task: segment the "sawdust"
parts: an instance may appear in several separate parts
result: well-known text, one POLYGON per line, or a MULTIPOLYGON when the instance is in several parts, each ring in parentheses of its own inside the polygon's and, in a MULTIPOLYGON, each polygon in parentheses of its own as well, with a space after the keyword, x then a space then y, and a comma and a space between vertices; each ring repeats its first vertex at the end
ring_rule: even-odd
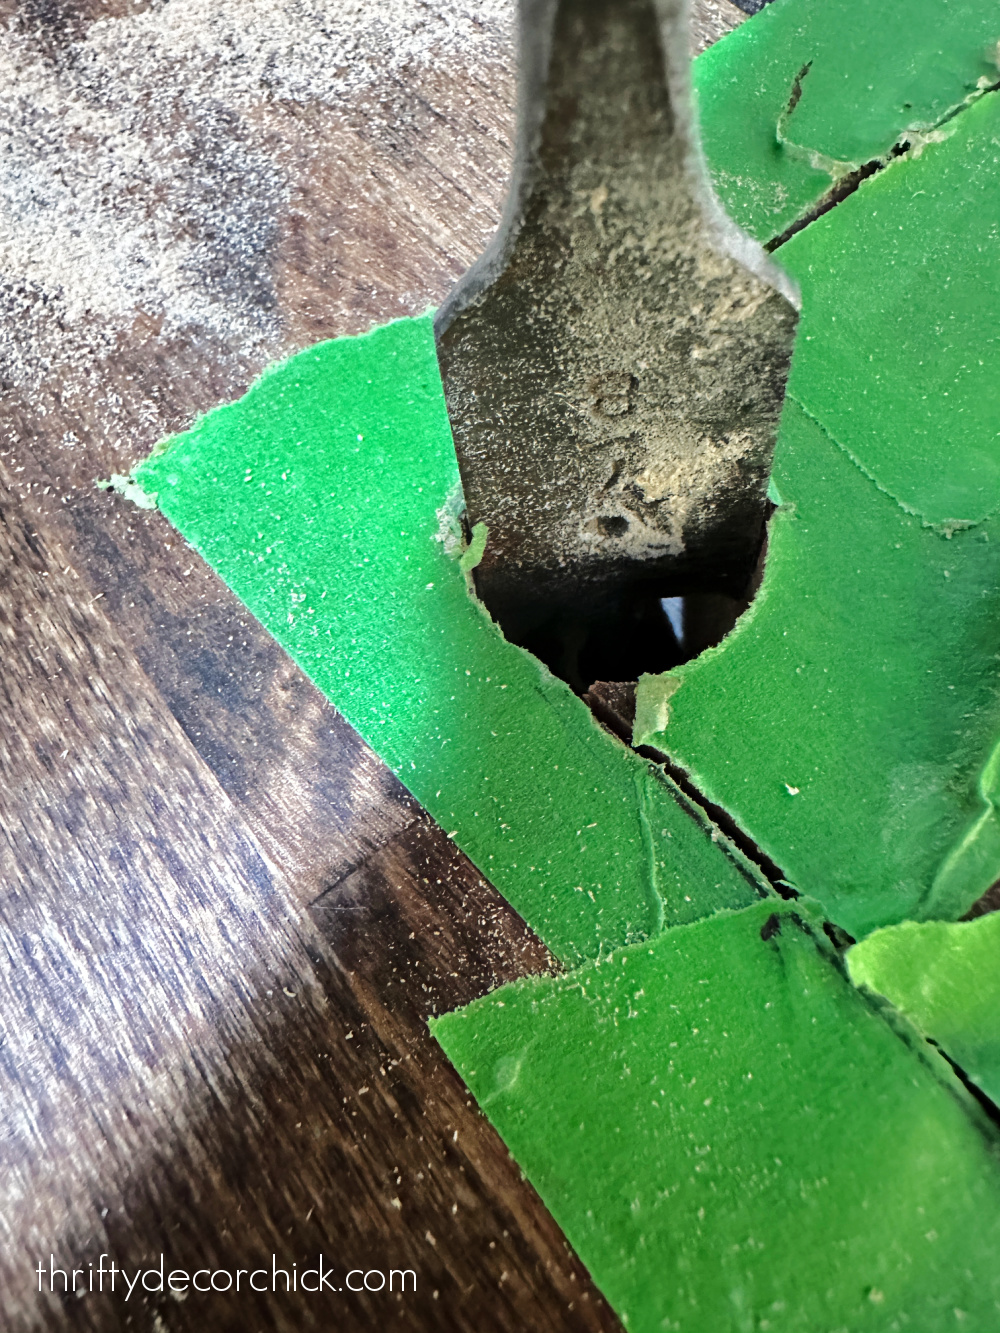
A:
POLYGON ((287 0, 169 0, 138 12, 88 21, 39 6, 8 22, 0 46, 0 316, 5 324, 0 371, 7 386, 38 383, 59 359, 88 360, 113 351, 117 333, 143 315, 157 338, 212 336, 252 357, 275 340, 279 315, 270 272, 278 216, 292 188, 273 147, 274 128, 258 113, 269 105, 349 109, 368 96, 367 113, 392 128, 395 84, 419 84, 422 71, 459 60, 464 69, 510 59, 512 6, 507 0, 426 4, 416 0, 287 0))

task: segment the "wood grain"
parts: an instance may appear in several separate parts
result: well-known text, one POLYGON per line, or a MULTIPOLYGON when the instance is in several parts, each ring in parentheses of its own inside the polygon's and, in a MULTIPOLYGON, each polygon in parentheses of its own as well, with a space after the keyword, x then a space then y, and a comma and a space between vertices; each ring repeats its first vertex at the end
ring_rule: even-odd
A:
MULTIPOLYGON (((398 51, 357 97, 243 104, 229 115, 167 98, 166 120, 174 138, 195 123, 201 137, 173 177, 208 175, 220 192, 190 225, 221 207, 232 259, 251 253, 262 228, 231 165, 234 139, 266 159, 257 182, 278 179, 257 260, 226 274, 236 307, 262 299, 264 336, 172 326, 157 310, 71 311, 62 292, 40 290, 37 272, 6 270, 0 446, 0 628, 5 727, 0 742, 0 933, 5 954, 0 1051, 4 1178, 0 1191, 0 1306, 4 1328, 311 1328, 598 1329, 616 1325, 546 1213, 428 1036, 425 1015, 549 962, 543 950, 353 733, 157 514, 141 512, 93 486, 201 412, 240 393, 268 361, 306 344, 437 303, 488 237, 502 203, 512 118, 511 50, 490 66, 453 48, 448 69, 419 62, 402 77, 398 51), (279 1265, 303 1264, 321 1248, 332 1263, 415 1269, 418 1290, 404 1298, 271 1296, 39 1295, 34 1267, 42 1259, 82 1274, 104 1251, 122 1265, 235 1266, 276 1253, 279 1265)), ((11 13, 24 76, 73 115, 96 6, 25 6, 11 13)), ((149 154, 169 154, 162 125, 137 120, 149 154)), ((33 219, 41 251, 61 238, 42 214, 33 219)), ((143 8, 123 4, 100 13, 130 25, 143 8)), ((22 125, 35 164, 45 156, 22 125)), ((72 174, 72 144, 56 164, 72 174)))
POLYGON ((5 650, 0 929, 6 964, 2 977, 3 1281, 5 1327, 235 1328, 251 1317, 277 1329, 392 1324, 406 1328, 612 1328, 614 1322, 546 1214, 428 1035, 424 1019, 552 959, 427 817, 411 811, 405 827, 359 869, 347 864, 306 914, 113 626, 56 541, 27 520, 7 487, 0 495, 0 636, 5 650), (132 1271, 165 1253, 175 1269, 267 1262, 304 1267, 320 1249, 337 1265, 413 1268, 418 1292, 403 1301, 372 1297, 136 1298, 131 1307, 106 1293, 66 1301, 33 1291, 39 1259, 82 1273, 105 1252, 132 1271))
POLYGON ((94 487, 205 410, 239 395, 268 362, 315 341, 436 305, 486 242, 501 215, 514 129, 513 5, 495 2, 472 21, 458 3, 393 3, 395 46, 369 24, 346 66, 308 61, 348 35, 361 10, 336 0, 313 6, 130 0, 4 0, 4 209, 0 225, 0 688, 5 713, 0 742, 0 1152, 0 1324, 16 1329, 280 1329, 611 1330, 618 1324, 427 1033, 425 1017, 551 962, 537 941, 229 593, 159 518, 94 487), (415 1269, 416 1295, 384 1297, 39 1295, 35 1264, 82 1269, 106 1252, 122 1265, 237 1266, 259 1258, 303 1265, 321 1249, 334 1264, 415 1269), (299 89, 271 29, 308 14, 319 26, 293 55, 314 73, 299 89))
MULTIPOLYGON (((413 815, 382 768, 161 518, 94 489, 96 480, 127 471, 161 439, 217 404, 238 397, 269 362, 325 337, 355 332, 439 302, 495 229, 503 201, 513 128, 513 58, 510 23, 488 42, 451 50, 441 65, 380 47, 354 53, 372 68, 361 88, 332 80, 295 97, 232 96, 230 107, 210 77, 220 41, 194 0, 171 4, 202 35, 209 88, 199 97, 181 97, 167 39, 154 31, 165 53, 151 60, 138 92, 110 55, 115 37, 105 34, 94 73, 85 62, 96 6, 24 6, 10 29, 28 50, 14 72, 70 118, 92 101, 131 118, 128 148, 159 159, 157 173, 106 166, 107 208, 95 202, 76 221, 94 234, 82 257, 118 240, 119 194, 140 197, 139 221, 167 194, 167 223, 148 264, 161 278, 145 288, 114 267, 120 308, 81 310, 72 293, 92 296, 102 272, 87 286, 68 253, 38 274, 5 273, 1 293, 11 317, 4 328, 0 444, 27 514, 57 530, 94 595, 103 594, 110 614, 196 748, 306 901, 346 859, 355 862, 413 815), (188 264, 177 318, 175 268, 188 264), (134 288, 156 311, 127 307, 134 288), (203 323, 178 324, 192 307, 203 323), (200 243, 183 250, 186 230, 200 243)), ((37 232, 43 255, 68 244, 48 212, 21 196, 36 182, 18 178, 8 186, 37 232)), ((453 9, 403 4, 444 35, 455 18, 453 9)), ((45 157, 23 98, 16 106, 27 156, 45 157)), ((333 33, 352 24, 353 6, 331 2, 317 10, 333 33)), ((125 7, 117 18, 126 47, 142 7, 125 7)), ((68 142, 56 155, 67 171, 90 169, 85 141, 81 169, 68 142)), ((190 57, 182 70, 190 86, 204 73, 190 57)), ((234 28, 245 8, 248 25, 261 5, 235 6, 234 28)), ((257 44, 268 51, 266 22, 257 44)))

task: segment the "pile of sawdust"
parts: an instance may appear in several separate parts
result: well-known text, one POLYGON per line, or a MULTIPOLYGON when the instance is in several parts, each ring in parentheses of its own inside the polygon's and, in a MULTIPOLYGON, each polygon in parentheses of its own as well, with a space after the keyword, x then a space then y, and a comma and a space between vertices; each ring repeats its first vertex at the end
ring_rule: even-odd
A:
POLYGON ((365 94, 377 104, 402 82, 420 84, 420 70, 456 62, 464 69, 510 57, 512 13, 510 0, 439 0, 433 4, 405 0, 168 0, 139 12, 88 21, 49 15, 11 20, 0 42, 0 317, 6 325, 0 370, 7 385, 39 382, 78 341, 94 353, 111 347, 115 331, 142 314, 159 337, 209 335, 252 355, 275 340, 277 313, 267 264, 277 216, 291 188, 274 152, 270 104, 348 108, 365 94))

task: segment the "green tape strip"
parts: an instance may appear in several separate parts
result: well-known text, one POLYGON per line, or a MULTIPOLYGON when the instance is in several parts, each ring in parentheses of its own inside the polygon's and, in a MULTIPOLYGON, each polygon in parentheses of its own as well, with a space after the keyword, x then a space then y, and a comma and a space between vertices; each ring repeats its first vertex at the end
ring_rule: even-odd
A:
POLYGON ((997 79, 996 46, 1000 33, 1000 15, 991 0, 882 0, 876 10, 861 0, 776 0, 709 49, 693 65, 693 81, 703 147, 715 187, 729 215, 761 242, 769 241, 809 211, 844 175, 887 154, 906 135, 915 143, 997 79))
POLYGON ((927 1036, 938 1042, 969 1078, 1000 1106, 1000 913, 996 912, 966 923, 906 923, 875 932, 847 953, 850 974, 854 982, 886 997, 927 1036))
POLYGON ((271 370, 239 401, 209 414, 136 469, 133 478, 221 576, 563 962, 573 963, 703 913, 754 901, 764 890, 750 868, 662 774, 602 729, 579 699, 532 656, 508 643, 469 592, 465 575, 486 543, 484 526, 461 557, 455 514, 460 509, 458 473, 429 317, 395 322, 363 337, 324 342, 271 370))
POLYGON ((671 931, 566 977, 522 980, 432 1023, 434 1033, 629 1330, 733 1333, 752 1330, 875 1333, 897 1328, 990 1331, 1000 1326, 1000 1164, 974 1108, 932 1051, 921 1059, 863 1000, 829 958, 822 931, 798 906, 764 904, 671 931))

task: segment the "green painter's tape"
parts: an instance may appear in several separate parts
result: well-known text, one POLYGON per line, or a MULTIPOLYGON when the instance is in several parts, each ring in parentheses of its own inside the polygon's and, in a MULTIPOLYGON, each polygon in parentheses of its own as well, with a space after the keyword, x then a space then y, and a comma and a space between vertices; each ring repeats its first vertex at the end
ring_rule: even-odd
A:
MULTIPOLYGON (((214 568, 560 958, 572 964, 629 940, 648 937, 667 923, 753 901, 763 890, 750 869, 662 774, 603 730, 578 698, 529 654, 507 643, 468 589, 455 541, 457 466, 437 365, 431 319, 396 321, 364 337, 326 342, 269 371, 240 401, 209 414, 135 470, 134 479, 214 568)), ((483 526, 469 547, 468 569, 488 539, 483 526)))
POLYGON ((1000 1327, 1000 1167, 993 1138, 938 1056, 917 1054, 859 995, 828 958, 821 929, 786 905, 764 904, 676 929, 564 978, 527 978, 432 1023, 432 1030, 629 1329, 716 1333, 755 1331, 882 1333, 907 1327, 927 1333, 964 1328, 991 1333, 1000 1327))
POLYGON ((1000 93, 985 96, 950 123, 945 141, 928 145, 919 157, 898 159, 823 218, 801 232, 775 254, 779 263, 800 285, 803 307, 788 390, 886 493, 927 522, 949 530, 979 521, 1000 509, 1000 421, 996 418, 1000 349, 996 294, 1000 283, 1000 93))
POLYGON ((927 1036, 933 1039, 997 1105, 1000 1100, 1000 913, 993 913, 969 922, 905 923, 876 932, 847 952, 849 971, 854 982, 886 997, 927 1036))
POLYGON ((670 753, 785 871, 854 935, 910 917, 958 917, 1000 876, 1000 830, 994 806, 994 755, 1000 732, 1000 563, 997 513, 1000 501, 1000 344, 995 306, 1000 274, 1000 94, 988 94, 952 121, 950 137, 890 166, 776 252, 803 292, 803 312, 773 470, 783 506, 773 518, 765 581, 754 605, 723 645, 666 677, 639 687, 639 717, 651 717, 646 694, 673 685, 665 727, 647 727, 644 739, 670 753))
POLYGON ((1000 11, 992 0, 884 0, 875 8, 861 0, 773 0, 756 17, 710 48, 693 65, 693 79, 703 146, 712 180, 729 215, 763 243, 778 235, 812 208, 841 177, 874 160, 884 158, 899 140, 935 129, 984 87, 997 83, 996 44, 1000 34, 1000 11))
POLYGON ((968 856, 946 885, 938 881, 943 865, 985 811, 979 783, 1000 731, 997 664, 1000 642, 999 536, 994 521, 945 539, 882 493, 795 403, 787 404, 774 469, 785 506, 772 517, 765 582, 750 609, 722 645, 672 673, 668 725, 648 739, 684 764, 701 790, 728 809, 795 883, 817 898, 836 921, 857 937, 876 927, 918 915, 960 915, 997 878, 996 862, 968 856))

